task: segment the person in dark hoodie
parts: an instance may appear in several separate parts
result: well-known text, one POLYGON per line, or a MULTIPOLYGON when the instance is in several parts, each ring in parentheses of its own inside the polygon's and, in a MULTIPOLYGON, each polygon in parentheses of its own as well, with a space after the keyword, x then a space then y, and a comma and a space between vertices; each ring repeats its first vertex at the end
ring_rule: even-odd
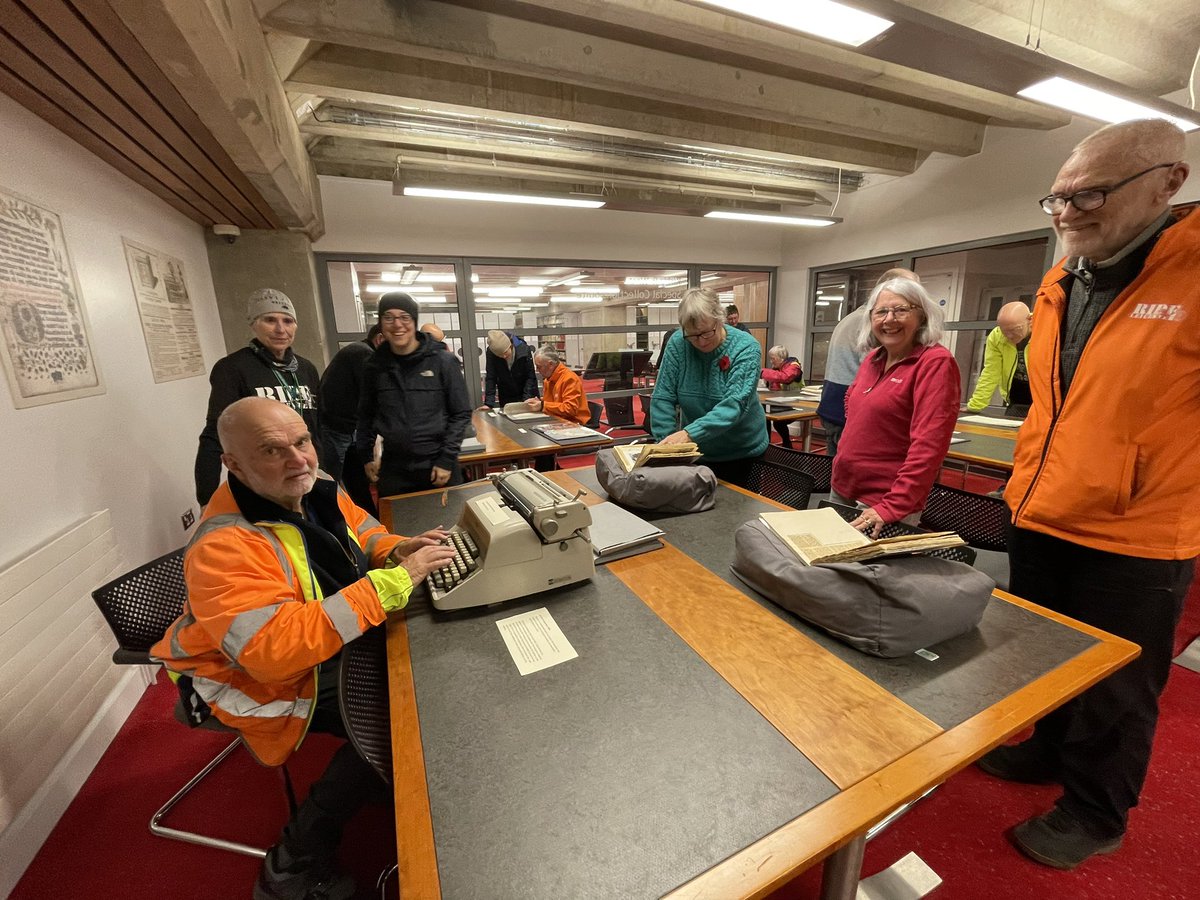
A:
POLYGON ((326 462, 318 413, 319 374, 312 362, 295 354, 291 348, 296 335, 297 323, 294 306, 287 295, 277 289, 263 288, 253 292, 248 299, 247 319, 254 336, 249 345, 220 360, 214 365, 209 377, 211 388, 205 426, 200 435, 194 470, 196 497, 202 507, 206 505, 220 483, 222 450, 217 431, 217 421, 224 409, 236 400, 250 396, 268 397, 284 402, 303 417, 325 466, 326 462))
POLYGON ((377 517, 377 511, 363 470, 364 460, 359 457, 354 441, 363 371, 367 360, 383 341, 381 326, 377 323, 372 326, 364 340, 353 342, 340 349, 331 359, 320 379, 319 414, 325 441, 326 459, 325 472, 336 480, 341 481, 355 503, 377 517))
POLYGON ((486 355, 484 405, 493 408, 538 397, 537 375, 533 363, 531 348, 525 343, 500 330, 488 331, 486 355))
POLYGON ((419 307, 412 297, 400 291, 382 295, 377 312, 385 340, 366 363, 358 412, 355 444, 363 458, 370 461, 364 466, 368 479, 377 484, 380 497, 461 483, 462 477, 457 459, 462 439, 472 415, 466 384, 456 358, 437 347, 430 336, 418 330, 419 307), (377 434, 383 437, 382 460, 375 463, 373 453, 377 434))

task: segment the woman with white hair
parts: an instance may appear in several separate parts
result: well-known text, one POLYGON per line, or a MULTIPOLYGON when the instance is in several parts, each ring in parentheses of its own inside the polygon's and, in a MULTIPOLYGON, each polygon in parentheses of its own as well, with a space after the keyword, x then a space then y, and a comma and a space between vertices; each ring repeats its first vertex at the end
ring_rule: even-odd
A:
MULTIPOLYGON (((776 345, 769 349, 767 356, 768 365, 761 370, 761 377, 769 391, 780 391, 786 388, 798 389, 804 387, 802 366, 798 359, 789 355, 786 346, 776 345)), ((778 420, 773 423, 776 431, 781 436, 781 442, 784 447, 791 448, 790 422, 778 420)))
POLYGON ((752 461, 762 456, 769 442, 765 418, 756 390, 761 366, 761 347, 751 335, 726 325, 723 310, 715 293, 707 289, 697 288, 684 292, 678 312, 679 329, 665 345, 651 401, 650 422, 653 438, 664 444, 695 442, 703 456, 702 460, 718 477, 739 485, 744 484, 752 461))
POLYGON ((953 354, 939 343, 943 335, 943 313, 920 284, 902 277, 878 284, 868 299, 859 345, 868 352, 845 396, 846 422, 834 461, 831 498, 836 502, 863 507, 863 513, 850 524, 877 538, 885 524, 900 521, 915 525, 945 457, 954 428, 960 400, 960 373, 953 354))

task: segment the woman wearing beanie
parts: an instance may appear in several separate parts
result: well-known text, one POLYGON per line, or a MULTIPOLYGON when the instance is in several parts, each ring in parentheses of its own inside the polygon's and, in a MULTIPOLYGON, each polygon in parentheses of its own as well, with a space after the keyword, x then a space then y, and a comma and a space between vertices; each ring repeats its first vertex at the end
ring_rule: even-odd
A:
POLYGON ((294 305, 287 295, 277 289, 263 288, 253 292, 248 299, 247 318, 253 337, 248 346, 232 353, 215 364, 209 376, 211 388, 205 427, 200 435, 194 470, 197 501, 205 506, 220 483, 222 449, 217 434, 217 420, 226 407, 236 400, 250 396, 270 397, 285 403, 302 416, 323 461, 323 446, 317 412, 319 375, 312 362, 295 354, 292 349, 297 327, 294 305))
POLYGON ((463 437, 472 413, 466 385, 456 357, 442 350, 429 335, 418 330, 419 307, 412 297, 400 291, 382 295, 377 312, 384 340, 364 366, 355 442, 362 459, 373 460, 377 434, 384 439, 381 463, 369 462, 365 467, 368 478, 377 484, 380 497, 461 483, 462 478, 457 459, 463 437))

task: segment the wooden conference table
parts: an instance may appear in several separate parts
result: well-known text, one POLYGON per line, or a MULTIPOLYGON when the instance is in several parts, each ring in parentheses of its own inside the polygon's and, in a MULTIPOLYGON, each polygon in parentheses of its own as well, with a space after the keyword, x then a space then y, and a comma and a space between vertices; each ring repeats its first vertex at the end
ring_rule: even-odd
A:
POLYGON ((554 422, 566 423, 566 420, 551 416, 523 421, 515 421, 495 411, 475 410, 471 418, 476 436, 484 446, 480 449, 460 453, 459 460, 465 471, 477 471, 488 465, 501 465, 511 462, 524 463, 537 457, 552 455, 567 449, 590 449, 610 445, 613 439, 599 433, 591 440, 574 441, 569 444, 560 444, 534 431, 534 426, 554 422))
MULTIPOLYGON (((593 580, 492 608, 446 613, 433 610, 423 590, 387 625, 398 862, 403 896, 412 898, 759 898, 825 859, 823 898, 854 898, 868 828, 1138 654, 1137 646, 997 591, 978 629, 931 648, 938 657, 885 660, 864 655, 814 630, 741 585, 729 570, 735 527, 778 504, 722 484, 713 511, 654 519, 667 534, 665 548, 599 567, 593 580), (577 659, 520 677, 495 624, 498 619, 546 607, 579 655, 577 659)), ((383 520, 405 534, 456 520, 464 499, 488 486, 465 486, 382 501, 383 520)), ((550 476, 572 492, 582 484, 602 499, 593 471, 576 469, 550 476)))
POLYGON ((768 392, 759 390, 759 399, 763 403, 767 420, 772 423, 779 421, 791 423, 798 422, 801 426, 802 448, 805 452, 811 450, 811 431, 813 422, 818 418, 816 411, 819 401, 814 399, 802 398, 798 394, 785 392, 768 392), (776 408, 773 412, 772 407, 776 408))
POLYGON ((964 462, 964 471, 969 471, 970 465, 974 464, 1011 474, 1013 466, 1013 455, 1018 428, 988 425, 959 421, 955 427, 956 437, 965 437, 967 441, 960 443, 951 443, 946 458, 964 462))

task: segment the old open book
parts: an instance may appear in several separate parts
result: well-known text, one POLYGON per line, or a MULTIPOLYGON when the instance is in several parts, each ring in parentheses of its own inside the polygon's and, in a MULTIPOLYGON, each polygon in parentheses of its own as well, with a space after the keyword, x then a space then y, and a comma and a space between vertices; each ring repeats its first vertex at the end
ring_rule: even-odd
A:
POLYGON ((799 559, 807 565, 823 563, 863 561, 878 558, 965 545, 965 541, 953 532, 931 532, 871 540, 850 525, 832 508, 765 513, 761 514, 762 521, 793 550, 799 559))
POLYGON ((618 445, 613 449, 623 469, 628 472, 645 465, 682 464, 690 463, 701 456, 694 442, 667 445, 656 443, 637 445, 618 445))

